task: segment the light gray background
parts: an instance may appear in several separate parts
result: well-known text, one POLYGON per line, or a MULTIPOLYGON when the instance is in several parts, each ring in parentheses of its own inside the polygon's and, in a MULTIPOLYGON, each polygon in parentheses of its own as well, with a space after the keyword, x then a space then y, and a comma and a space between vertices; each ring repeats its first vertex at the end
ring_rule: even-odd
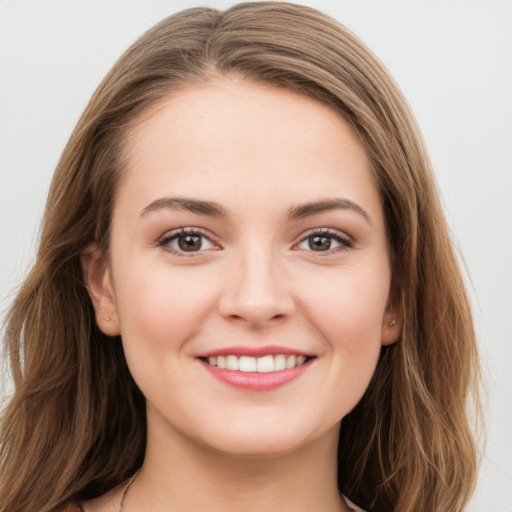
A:
MULTIPOLYGON (((512 262, 512 0, 302 0, 306 4, 331 14, 360 36, 390 69, 413 107, 430 150, 451 225, 466 262, 480 340, 488 391, 486 410, 488 441, 472 512, 512 512, 512 262)), ((34 255, 40 218, 51 176, 69 134, 99 81, 126 47, 145 30, 170 13, 190 6, 207 5, 225 9, 232 1, 123 0, 0 0, 0 310, 5 310, 34 255)), ((8 394, 8 382, 3 393, 8 394)))

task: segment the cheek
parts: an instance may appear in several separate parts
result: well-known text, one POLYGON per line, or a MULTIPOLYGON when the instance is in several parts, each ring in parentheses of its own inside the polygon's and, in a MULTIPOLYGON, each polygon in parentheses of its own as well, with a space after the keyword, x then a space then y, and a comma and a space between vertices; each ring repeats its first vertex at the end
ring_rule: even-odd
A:
POLYGON ((207 286, 200 280, 192 279, 190 273, 170 270, 168 266, 160 266, 159 271, 151 271, 149 266, 139 267, 139 273, 131 272, 129 268, 118 267, 119 282, 123 284, 116 289, 116 302, 121 328, 121 336, 126 359, 132 375, 145 396, 153 400, 169 400, 167 393, 171 381, 173 387, 179 387, 184 393, 194 389, 193 382, 189 381, 187 372, 182 371, 186 367, 189 348, 188 343, 199 331, 211 309, 215 284, 210 282, 211 286, 207 286), (121 271, 131 278, 122 280, 121 271), (169 376, 177 377, 170 380, 169 376), (140 267, 146 271, 140 272, 140 267))
POLYGON ((130 279, 119 278, 121 285, 116 291, 116 301, 121 327, 121 334, 126 345, 139 345, 141 351, 149 351, 153 348, 173 349, 184 343, 198 331, 212 301, 216 286, 211 279, 203 279, 198 273, 176 270, 164 265, 152 271, 147 264, 145 272, 136 274, 126 269, 126 275, 131 275, 130 279))
POLYGON ((303 306, 309 321, 322 336, 326 350, 332 358, 333 363, 330 377, 334 383, 343 382, 344 389, 351 388, 356 402, 364 392, 374 372, 381 349, 383 316, 386 308, 389 289, 389 274, 386 264, 372 267, 367 266, 360 271, 354 268, 337 269, 331 276, 327 276, 314 286, 308 286, 309 291, 303 306))
POLYGON ((356 282, 348 280, 340 280, 339 286, 332 286, 329 290, 330 300, 325 300, 319 292, 316 302, 317 307, 310 309, 312 321, 323 337, 329 363, 323 376, 331 392, 332 410, 333 418, 339 420, 354 408, 366 392, 375 371, 381 351, 382 320, 387 298, 383 293, 375 293, 375 288, 363 286, 360 280, 356 282))
POLYGON ((372 333, 380 338, 382 322, 387 303, 389 291, 389 272, 384 264, 373 270, 368 270, 368 267, 360 269, 340 269, 325 275, 321 282, 312 283, 307 287, 309 291, 305 297, 305 301, 310 309, 314 311, 311 316, 318 319, 317 323, 319 327, 323 326, 331 332, 337 332, 344 337, 350 337, 356 344, 361 339, 367 339, 372 333), (369 336, 356 336, 365 333, 369 336))

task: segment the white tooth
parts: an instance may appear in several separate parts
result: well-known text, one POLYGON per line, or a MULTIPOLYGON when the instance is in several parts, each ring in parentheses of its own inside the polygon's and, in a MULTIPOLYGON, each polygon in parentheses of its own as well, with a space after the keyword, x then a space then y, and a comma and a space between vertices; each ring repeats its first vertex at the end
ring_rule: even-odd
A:
POLYGON ((268 356, 264 356, 257 359, 257 371, 261 373, 270 372, 274 371, 274 357, 271 355, 266 355, 268 356))
POLYGON ((225 368, 231 370, 239 370, 239 368, 238 357, 234 355, 227 355, 225 361, 225 368))
POLYGON ((217 356, 217 367, 223 369, 225 369, 226 365, 225 364, 225 356, 217 356))
POLYGON ((296 365, 296 357, 295 355, 291 355, 287 358, 286 363, 286 367, 287 369, 291 369, 295 367, 296 365))
POLYGON ((286 369, 286 356, 281 354, 280 355, 276 355, 274 358, 274 370, 277 371, 286 369))
POLYGON ((214 357, 209 357, 208 359, 208 363, 213 366, 216 366, 217 364, 217 357, 213 356, 214 357))
POLYGON ((241 356, 239 359, 239 370, 243 372, 256 372, 257 368, 257 365, 256 358, 248 356, 241 356))
POLYGON ((298 356, 297 358, 296 365, 299 366, 303 364, 306 360, 306 357, 304 356, 298 356))

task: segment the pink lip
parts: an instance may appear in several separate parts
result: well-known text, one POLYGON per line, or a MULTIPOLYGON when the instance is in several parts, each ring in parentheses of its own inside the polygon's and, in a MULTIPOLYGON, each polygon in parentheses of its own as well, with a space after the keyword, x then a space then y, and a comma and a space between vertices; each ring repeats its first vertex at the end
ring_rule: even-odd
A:
POLYGON ((266 355, 275 355, 279 354, 288 355, 298 355, 309 356, 313 355, 305 352, 287 347, 269 345, 267 346, 235 346, 214 350, 198 355, 199 358, 205 358, 217 356, 221 356, 234 355, 241 356, 262 357, 266 355))
MULTIPOLYGON (((209 365, 206 361, 200 360, 204 367, 208 371, 217 379, 225 383, 243 390, 256 391, 270 391, 296 379, 303 374, 313 361, 312 359, 295 368, 266 373, 252 372, 245 372, 223 369, 209 365)), ((227 354, 233 354, 233 352, 227 352, 227 354)))

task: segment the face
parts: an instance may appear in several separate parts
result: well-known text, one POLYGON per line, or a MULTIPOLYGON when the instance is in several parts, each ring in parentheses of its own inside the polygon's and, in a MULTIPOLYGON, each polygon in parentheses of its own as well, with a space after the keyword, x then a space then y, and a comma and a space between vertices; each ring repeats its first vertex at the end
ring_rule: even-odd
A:
POLYGON ((166 432, 196 445, 238 455, 286 453, 319 439, 336 439, 340 420, 359 402, 374 372, 382 345, 394 342, 398 334, 397 313, 390 298, 391 274, 382 208, 368 158, 352 128, 329 107, 294 92, 249 83, 219 80, 177 92, 148 113, 128 135, 127 165, 115 201, 109 258, 93 246, 84 257, 85 276, 101 329, 112 336, 120 333, 130 370, 147 400, 149 436, 166 436, 166 432))

